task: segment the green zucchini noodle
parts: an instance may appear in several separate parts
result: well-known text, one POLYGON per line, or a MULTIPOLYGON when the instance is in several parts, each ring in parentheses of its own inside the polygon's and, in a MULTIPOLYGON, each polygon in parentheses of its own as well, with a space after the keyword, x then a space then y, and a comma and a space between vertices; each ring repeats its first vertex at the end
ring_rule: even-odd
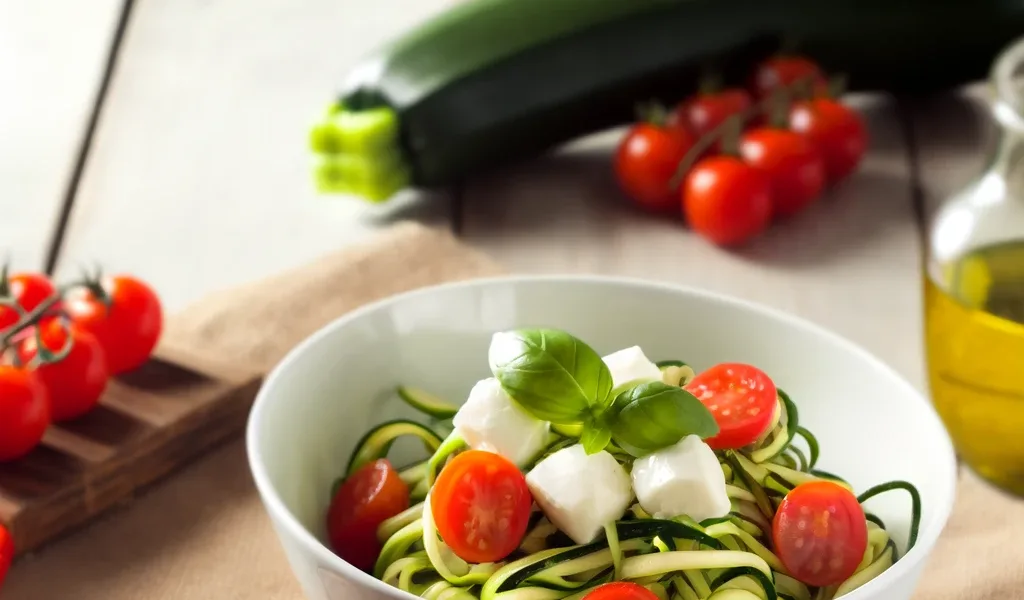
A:
MULTIPOLYGON (((616 580, 634 581, 648 588, 662 600, 829 600, 845 595, 882 573, 901 558, 881 519, 865 511, 868 536, 867 550, 853 575, 837 586, 812 588, 792 577, 772 550, 771 526, 778 504, 788 492, 801 483, 826 479, 850 488, 841 478, 815 469, 820 451, 814 435, 799 424, 798 408, 781 389, 770 429, 751 446, 738 450, 717 451, 732 509, 726 517, 697 523, 687 517, 654 519, 635 503, 618 522, 607 524, 604 535, 589 544, 577 545, 555 527, 534 504, 526 535, 516 551, 500 563, 470 564, 455 555, 438 535, 430 509, 429 493, 434 477, 452 457, 467 447, 448 427, 415 429, 405 420, 385 423, 363 437, 374 442, 357 448, 354 454, 362 461, 384 457, 397 437, 412 435, 424 440, 432 456, 399 472, 411 491, 410 508, 381 524, 376 533, 383 547, 372 574, 389 585, 429 600, 579 600, 597 585, 616 580)), ((861 503, 881 493, 902 489, 911 496, 911 523, 908 549, 915 544, 921 515, 921 502, 917 490, 908 482, 896 481, 875 486, 857 497, 861 503)), ((553 428, 547 447, 527 466, 526 471, 546 456, 577 442, 572 428, 553 428)), ((692 377, 692 370, 673 360, 665 364, 676 386, 692 377)), ((607 450, 628 469, 633 458, 611 444, 607 450)), ((432 398, 429 410, 447 415, 448 409, 432 398)))

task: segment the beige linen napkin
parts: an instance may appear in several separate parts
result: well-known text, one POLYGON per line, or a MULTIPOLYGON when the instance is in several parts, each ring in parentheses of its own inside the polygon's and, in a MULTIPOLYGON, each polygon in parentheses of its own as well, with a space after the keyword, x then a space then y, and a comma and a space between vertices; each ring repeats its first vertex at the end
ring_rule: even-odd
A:
MULTIPOLYGON (((242 441, 232 442, 144 493, 126 507, 15 564, 0 595, 5 600, 303 600, 249 477, 242 441)), ((426 285, 499 273, 500 269, 487 258, 463 246, 446 233, 404 223, 378 236, 366 245, 334 254, 314 263, 270 279, 211 296, 169 321, 167 337, 177 343, 196 343, 262 370, 268 370, 295 344, 328 321, 367 302, 426 285)), ((1024 504, 993 491, 971 476, 964 476, 954 516, 926 572, 915 600, 1008 600, 1024 597, 1024 504)))

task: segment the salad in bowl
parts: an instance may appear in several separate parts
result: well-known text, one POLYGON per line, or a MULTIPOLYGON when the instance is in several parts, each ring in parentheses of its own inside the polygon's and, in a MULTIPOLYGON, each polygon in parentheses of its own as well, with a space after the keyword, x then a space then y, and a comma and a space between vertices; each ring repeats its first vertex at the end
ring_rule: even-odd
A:
POLYGON ((771 600, 909 600, 948 517, 955 497, 956 461, 949 438, 929 402, 886 364, 835 334, 778 311, 701 290, 618 278, 579 276, 513 276, 446 284, 395 296, 354 311, 325 326, 297 346, 268 375, 248 419, 247 450, 254 481, 291 567, 308 600, 614 600, 771 600))
POLYGON ((832 600, 871 581, 899 560, 901 554, 882 520, 861 505, 882 493, 904 493, 911 526, 905 548, 914 547, 921 516, 921 497, 911 481, 887 481, 858 493, 840 476, 817 469, 819 442, 800 422, 798 404, 756 365, 723 362, 697 372, 681 359, 653 361, 636 345, 603 356, 569 332, 555 329, 519 329, 494 333, 485 360, 492 374, 471 386, 461 407, 417 388, 399 387, 398 395, 427 419, 427 424, 407 419, 390 420, 373 427, 357 442, 342 476, 333 487, 325 521, 330 547, 342 558, 389 585, 429 600, 700 600, 832 600), (388 458, 389 450, 399 438, 414 438, 427 449, 421 460, 396 466, 388 458))

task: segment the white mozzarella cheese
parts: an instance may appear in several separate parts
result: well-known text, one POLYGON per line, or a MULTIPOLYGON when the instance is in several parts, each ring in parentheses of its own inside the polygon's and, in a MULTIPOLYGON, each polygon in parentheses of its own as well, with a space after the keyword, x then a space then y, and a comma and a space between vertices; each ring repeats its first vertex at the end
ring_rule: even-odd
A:
POLYGON ((533 417, 511 399, 495 378, 487 378, 474 385, 465 404, 461 407, 453 419, 455 429, 471 448, 496 453, 521 466, 533 459, 544 447, 547 440, 550 424, 533 417))
POLYGON ((724 475, 714 451, 695 434, 685 437, 676 444, 643 457, 635 461, 631 473, 633 487, 642 508, 656 518, 671 518, 686 515, 697 521, 726 516, 730 510, 730 502, 726 491, 724 475))
POLYGON ((614 389, 626 383, 647 380, 662 380, 662 374, 656 364, 648 359, 639 346, 633 346, 613 353, 606 356, 602 359, 611 373, 614 389))
POLYGON ((558 451, 540 462, 527 474, 526 480, 535 501, 550 521, 579 545, 593 541, 603 530, 606 523, 619 519, 626 511, 633 499, 629 476, 624 468, 606 450, 588 456, 582 445, 578 444, 558 451))

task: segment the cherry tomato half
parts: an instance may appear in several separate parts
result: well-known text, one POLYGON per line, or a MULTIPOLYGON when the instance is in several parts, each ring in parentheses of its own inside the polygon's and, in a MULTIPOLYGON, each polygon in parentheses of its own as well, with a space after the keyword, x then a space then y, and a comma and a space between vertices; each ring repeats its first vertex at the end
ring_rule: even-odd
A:
POLYGON ((0 525, 0 587, 2 585, 8 570, 13 560, 15 549, 12 537, 6 528, 0 525))
POLYGON ((780 504, 773 521, 773 538, 774 550, 790 574, 807 585, 826 586, 838 584, 853 575, 867 548, 867 529, 864 512, 854 495, 848 489, 829 481, 816 481, 799 485, 789 492, 780 504))
POLYGON ((737 449, 753 443, 770 425, 777 402, 777 388, 766 374, 753 366, 737 363, 721 363, 697 375, 683 388, 693 394, 709 409, 720 428, 719 433, 704 441, 713 449, 737 449))
MULTIPOLYGON (((43 274, 26 272, 28 273, 17 273, 9 276, 7 281, 10 297, 15 300, 22 309, 27 312, 36 308, 44 301, 56 293, 56 289, 50 279, 43 274)), ((0 306, 0 331, 14 325, 20 319, 16 310, 7 306, 0 306)))
POLYGON ((658 596, 653 592, 642 586, 636 583, 623 581, 603 584, 594 588, 593 590, 584 596, 583 600, 657 600, 658 596))
MULTIPOLYGON (((752 105, 752 100, 750 96, 745 90, 737 88, 731 88, 712 93, 698 93, 681 103, 672 113, 669 122, 671 126, 684 127, 696 138, 702 137, 721 125, 728 118, 748 110, 752 105)), ((715 142, 712 147, 718 149, 720 142, 715 142)))
POLYGON ((828 83, 821 68, 814 62, 807 58, 799 56, 778 55, 763 61, 756 69, 753 75, 751 85, 754 96, 758 99, 764 99, 774 90, 779 87, 791 86, 800 80, 809 79, 812 83, 812 90, 816 95, 827 92, 828 83))
POLYGON ((717 244, 727 246, 740 244, 761 233, 769 225, 772 208, 769 180, 762 172, 731 156, 713 156, 698 161, 685 180, 682 189, 683 212, 690 226, 697 232, 717 244))
POLYGON ((39 444, 51 420, 51 411, 46 389, 32 371, 8 365, 0 365, 0 462, 18 459, 27 454, 39 444))
POLYGON ((481 450, 471 450, 459 454, 444 467, 431 490, 431 510, 440 536, 456 555, 470 563, 484 563, 502 560, 517 548, 526 532, 531 511, 532 497, 524 477, 515 464, 499 455, 481 450))
POLYGON ((786 130, 766 127, 754 129, 743 134, 740 141, 740 153, 746 163, 764 172, 770 181, 774 215, 783 217, 795 214, 816 200, 821 194, 825 185, 825 164, 815 144, 799 134, 786 130))
POLYGON ((327 521, 327 531, 330 544, 337 555, 354 566, 368 572, 372 570, 381 549, 376 533, 378 526, 384 521, 409 508, 409 488, 387 459, 379 459, 360 468, 345 480, 335 494, 328 510, 327 521))
MULTIPOLYGON (((56 318, 40 324, 41 339, 45 348, 54 353, 61 351, 70 336, 72 345, 69 353, 61 361, 41 365, 34 372, 47 389, 51 405, 53 422, 70 420, 82 416, 95 407, 106 387, 109 377, 104 351, 93 335, 73 325, 69 327, 56 318)), ((25 365, 38 354, 37 337, 33 334, 19 346, 19 356, 25 365)))
POLYGON ((812 100, 797 103, 792 107, 789 118, 790 129, 810 139, 818 148, 823 158, 826 172, 829 182, 834 184, 846 177, 857 168, 865 152, 868 141, 867 131, 861 117, 857 112, 837 101, 826 98, 817 98, 812 100))
POLYGON ((672 190, 670 182, 677 168, 693 144, 692 136, 683 130, 657 127, 651 124, 641 123, 632 127, 618 146, 614 161, 614 170, 621 190, 638 205, 647 210, 656 212, 678 211, 678 194, 672 190))
POLYGON ((156 345, 162 330, 162 307, 154 290, 138 278, 122 275, 105 279, 102 284, 111 301, 110 309, 87 288, 75 288, 64 300, 64 308, 76 325, 95 336, 103 348, 111 375, 116 375, 135 369, 147 361, 156 345))

